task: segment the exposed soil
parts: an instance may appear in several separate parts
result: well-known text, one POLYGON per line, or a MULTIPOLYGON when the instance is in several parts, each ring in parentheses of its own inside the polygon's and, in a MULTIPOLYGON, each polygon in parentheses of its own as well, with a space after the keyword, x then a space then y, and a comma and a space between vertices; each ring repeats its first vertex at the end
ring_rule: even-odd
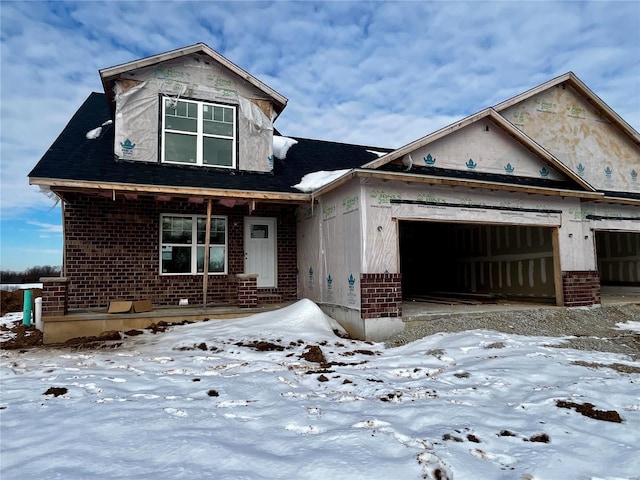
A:
POLYGON ((532 436, 527 440, 531 442, 548 443, 550 442, 550 438, 547 434, 543 433, 541 434, 537 434, 532 436))
POLYGON ((301 357, 310 362, 318 363, 323 364, 327 363, 326 359, 320 347, 316 345, 307 345, 304 352, 301 357))
POLYGON ((40 330, 36 329, 34 325, 29 326, 25 326, 19 321, 12 326, 0 325, 0 330, 11 331, 14 336, 9 340, 0 343, 0 348, 8 350, 25 349, 43 344, 43 336, 40 330))
POLYGON ((234 345, 243 346, 252 348, 258 351, 281 351, 286 350, 284 346, 269 342, 265 341, 255 341, 247 343, 239 342, 234 345))
POLYGON ((377 355, 375 354, 377 353, 367 349, 357 349, 357 350, 345 352, 342 353, 343 356, 353 356, 357 354, 366 355, 371 355, 369 356, 377 355))
POLYGON ((48 390, 43 393, 43 395, 52 395, 56 397, 66 394, 68 391, 68 389, 64 387, 50 387, 48 390))
MULTIPOLYGON (((24 326, 21 321, 17 321, 12 324, 6 325, 0 325, 0 331, 9 331, 13 333, 13 338, 5 341, 0 341, 0 349, 12 350, 29 348, 43 345, 43 335, 34 325, 24 326)), ((140 335, 145 333, 141 330, 134 329, 123 332, 115 331, 106 331, 97 336, 89 336, 72 338, 57 346, 67 346, 81 349, 102 348, 116 348, 122 345, 122 338, 140 335)), ((9 292, 2 289, 3 309, 7 298, 8 313, 22 310, 22 295, 17 291, 9 292), (20 302, 20 308, 16 307, 20 302), (16 299, 20 299, 19 303, 16 299)), ((172 323, 162 321, 145 328, 155 334, 165 332, 169 326, 192 324, 192 321, 186 320, 172 323)), ((207 350, 206 343, 194 345, 193 349, 207 350)), ((34 289, 34 298, 38 290, 34 289)), ((185 351, 191 347, 183 347, 185 351)))
POLYGON ((613 410, 605 411, 595 409, 593 404, 589 403, 580 404, 563 400, 557 400, 555 405, 561 408, 573 409, 583 415, 593 419, 617 423, 621 423, 624 421, 617 411, 613 410))
MULTIPOLYGON (((13 312, 18 312, 23 310, 24 290, 15 290, 11 291, 5 290, 0 290, 0 316, 4 316, 8 313, 13 312)), ((42 289, 31 289, 33 299, 42 296, 42 289)))
POLYGON ((572 361, 571 363, 575 365, 585 366, 586 367, 595 369, 600 368, 609 368, 617 371, 621 373, 626 373, 630 374, 635 373, 640 373, 640 366, 636 366, 618 363, 609 363, 611 364, 589 362, 581 361, 572 361))
POLYGON ((120 332, 116 331, 106 331, 97 336, 82 337, 78 337, 67 340, 63 345, 83 349, 104 348, 119 348, 122 344, 122 337, 120 332))

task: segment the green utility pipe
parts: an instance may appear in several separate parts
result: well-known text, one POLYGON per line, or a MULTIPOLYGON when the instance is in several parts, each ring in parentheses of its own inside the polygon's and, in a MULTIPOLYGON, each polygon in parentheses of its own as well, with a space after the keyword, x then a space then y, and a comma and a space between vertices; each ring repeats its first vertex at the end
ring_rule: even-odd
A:
POLYGON ((23 309, 23 325, 27 326, 31 326, 32 304, 32 290, 24 290, 23 309))

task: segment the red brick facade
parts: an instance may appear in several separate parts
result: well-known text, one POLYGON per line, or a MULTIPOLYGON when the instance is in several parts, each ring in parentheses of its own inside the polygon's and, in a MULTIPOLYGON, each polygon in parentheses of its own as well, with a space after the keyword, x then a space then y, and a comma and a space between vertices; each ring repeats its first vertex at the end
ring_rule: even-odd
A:
MULTIPOLYGON (((106 307, 112 298, 121 298, 125 300, 148 299, 155 305, 177 305, 180 299, 188 299, 190 304, 203 303, 202 275, 160 275, 160 214, 183 214, 206 215, 206 203, 195 204, 181 199, 162 201, 149 197, 125 200, 78 194, 66 194, 64 219, 65 239, 65 274, 68 279, 68 305, 69 309, 106 307)), ((277 288, 257 289, 267 301, 288 301, 296 299, 297 291, 295 206, 257 204, 251 216, 277 217, 277 288)), ((209 276, 207 298, 208 305, 236 304, 238 297, 238 283, 235 275, 244 273, 244 217, 249 216, 248 205, 229 208, 214 204, 212 214, 227 216, 228 242, 228 274, 209 276)))
POLYGON ((396 274, 383 273, 379 274, 360 274, 361 301, 361 318, 402 317, 402 299, 401 274, 396 274))
POLYGON ((68 311, 68 298, 67 294, 68 284, 68 280, 63 277, 44 277, 39 280, 43 283, 42 294, 42 310, 43 316, 49 316, 66 315, 68 311))
POLYGON ((257 275, 251 274, 240 274, 236 276, 237 284, 237 290, 238 306, 242 308, 254 308, 258 306, 257 285, 257 275))
POLYGON ((601 288, 599 275, 597 271, 564 271, 562 274, 564 305, 566 307, 583 306, 589 306, 601 303, 601 288))

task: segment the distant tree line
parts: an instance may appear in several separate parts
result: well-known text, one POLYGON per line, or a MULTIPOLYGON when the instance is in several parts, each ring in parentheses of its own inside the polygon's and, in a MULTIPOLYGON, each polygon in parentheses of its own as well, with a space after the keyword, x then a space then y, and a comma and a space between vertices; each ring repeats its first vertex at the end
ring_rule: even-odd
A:
POLYGON ((38 283, 42 277, 57 277, 61 275, 61 266, 34 266, 22 272, 4 270, 0 270, 0 282, 12 284, 17 283, 38 283))

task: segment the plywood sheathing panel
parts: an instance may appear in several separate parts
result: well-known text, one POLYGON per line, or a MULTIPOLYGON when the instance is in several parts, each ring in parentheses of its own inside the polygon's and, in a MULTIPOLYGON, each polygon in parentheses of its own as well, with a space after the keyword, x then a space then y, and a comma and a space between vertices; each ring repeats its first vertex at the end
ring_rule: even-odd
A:
POLYGON ((507 108, 501 113, 507 119, 550 152, 593 186, 600 190, 640 193, 640 148, 629 135, 618 127, 603 110, 597 108, 574 89, 571 85, 563 83, 542 91, 507 108))

